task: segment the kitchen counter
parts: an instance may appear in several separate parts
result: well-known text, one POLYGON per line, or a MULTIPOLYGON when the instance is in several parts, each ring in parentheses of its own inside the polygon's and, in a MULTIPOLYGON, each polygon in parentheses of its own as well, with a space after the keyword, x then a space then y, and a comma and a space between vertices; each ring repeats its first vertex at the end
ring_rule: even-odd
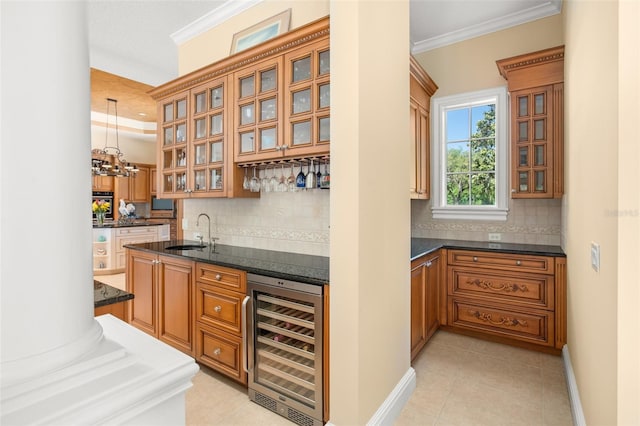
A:
POLYGON ((191 250, 180 250, 166 249, 171 246, 189 244, 196 245, 200 243, 193 241, 174 240, 159 242, 125 245, 126 248, 193 260, 242 270, 250 273, 318 285, 329 284, 329 258, 327 257, 284 252, 216 244, 212 252, 208 246, 191 250))
POLYGON ((455 240, 420 238, 411 238, 411 260, 412 260, 442 248, 451 249, 462 249, 482 251, 492 251, 504 253, 566 257, 566 255, 559 246, 526 244, 475 241, 455 240))
POLYGON ((130 227, 151 226, 159 226, 163 224, 159 223, 155 223, 143 221, 138 221, 130 223, 106 222, 102 226, 98 226, 94 221, 93 227, 94 229, 107 228, 126 228, 130 227))
POLYGON ((126 301, 134 298, 133 294, 116 288, 104 283, 94 280, 94 307, 96 308, 109 305, 126 301))

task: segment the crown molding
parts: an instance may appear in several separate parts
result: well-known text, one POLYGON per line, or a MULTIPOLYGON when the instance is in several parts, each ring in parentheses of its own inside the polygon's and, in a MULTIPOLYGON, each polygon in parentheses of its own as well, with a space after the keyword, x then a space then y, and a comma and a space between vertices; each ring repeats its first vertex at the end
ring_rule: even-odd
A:
POLYGON ((205 32, 217 26, 236 15, 264 1, 265 0, 228 0, 219 7, 213 10, 184 27, 171 34, 170 36, 176 45, 180 45, 205 32))
POLYGON ((417 42, 412 44, 411 51, 413 54, 417 54, 462 41, 495 32, 560 13, 562 6, 562 0, 551 0, 544 3, 525 10, 494 19, 462 29, 417 42))

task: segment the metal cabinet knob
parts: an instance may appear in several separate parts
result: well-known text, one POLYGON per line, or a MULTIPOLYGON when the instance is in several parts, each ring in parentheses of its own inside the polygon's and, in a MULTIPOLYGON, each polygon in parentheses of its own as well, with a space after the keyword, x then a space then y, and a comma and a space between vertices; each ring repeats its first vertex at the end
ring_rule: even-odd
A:
POLYGON ((478 258, 474 256, 473 258, 473 262, 477 262, 478 260, 478 258))
POLYGON ((220 274, 216 274, 215 277, 215 279, 219 281, 222 278, 220 274))
POLYGON ((521 261, 519 260, 517 260, 516 263, 517 266, 520 266, 521 265, 521 261))
POLYGON ((215 312, 220 313, 222 309, 222 307, 218 305, 219 306, 215 306, 214 310, 215 312))
POLYGON ((220 348, 216 348, 213 352, 213 353, 215 356, 219 356, 221 354, 221 350, 220 348))

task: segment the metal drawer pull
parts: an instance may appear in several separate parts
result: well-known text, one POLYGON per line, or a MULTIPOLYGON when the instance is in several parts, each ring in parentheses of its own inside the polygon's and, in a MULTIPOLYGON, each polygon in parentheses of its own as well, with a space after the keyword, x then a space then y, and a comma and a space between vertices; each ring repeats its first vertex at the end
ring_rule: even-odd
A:
POLYGON ((249 373, 248 366, 247 341, 247 304, 249 300, 249 296, 245 296, 243 300, 242 307, 241 315, 242 327, 242 352, 243 352, 242 356, 243 368, 246 373, 249 373))
POLYGON ((219 306, 215 306, 214 310, 215 312, 220 313, 222 309, 222 307, 218 305, 219 306))
POLYGON ((478 260, 478 259, 475 255, 473 258, 473 262, 477 262, 478 260))
POLYGON ((215 279, 219 281, 222 278, 220 274, 216 274, 215 277, 215 279))
POLYGON ((215 356, 219 356, 221 354, 221 350, 220 348, 216 348, 213 352, 213 353, 215 356))
POLYGON ((517 266, 520 266, 521 265, 521 261, 519 260, 517 260, 516 263, 517 266))

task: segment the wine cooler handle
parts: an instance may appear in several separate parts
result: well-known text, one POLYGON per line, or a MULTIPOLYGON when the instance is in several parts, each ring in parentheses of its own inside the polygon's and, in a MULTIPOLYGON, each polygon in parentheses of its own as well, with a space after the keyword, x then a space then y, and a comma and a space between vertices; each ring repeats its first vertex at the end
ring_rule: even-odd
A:
POLYGON ((242 303, 242 315, 241 319, 244 329, 242 335, 243 357, 243 368, 246 373, 249 373, 248 368, 248 364, 247 341, 247 335, 248 331, 247 326, 247 304, 249 300, 249 296, 245 296, 245 297, 242 303))

